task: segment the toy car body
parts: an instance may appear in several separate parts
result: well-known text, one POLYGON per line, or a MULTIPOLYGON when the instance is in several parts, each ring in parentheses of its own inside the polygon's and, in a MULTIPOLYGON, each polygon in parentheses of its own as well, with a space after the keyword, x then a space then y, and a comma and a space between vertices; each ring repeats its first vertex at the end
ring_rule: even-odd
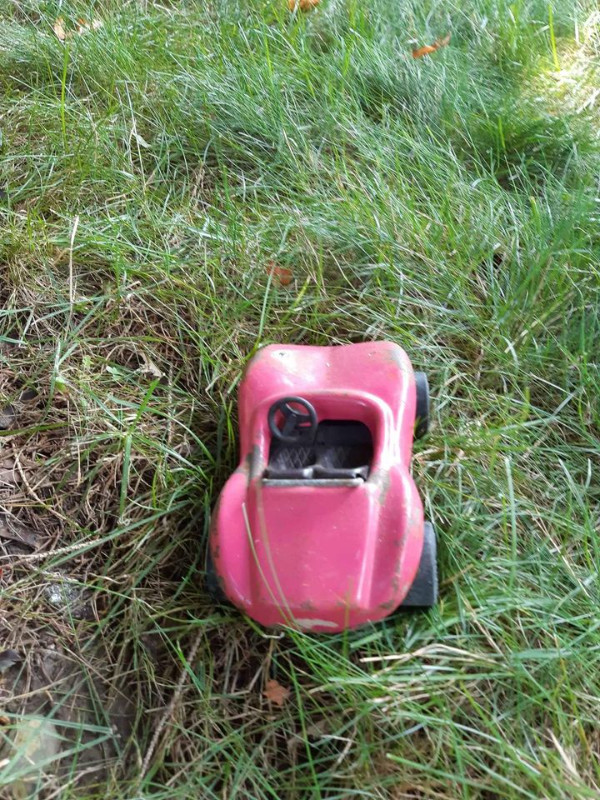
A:
POLYGON ((427 383, 423 373, 415 373, 405 352, 393 342, 378 342, 325 347, 274 345, 259 350, 247 367, 239 392, 240 464, 221 492, 211 523, 210 554, 219 589, 235 605, 264 626, 285 625, 312 631, 338 631, 383 619, 401 605, 433 606, 437 599, 437 579, 434 531, 424 520, 421 500, 409 471, 415 425, 421 434, 427 426, 427 383))

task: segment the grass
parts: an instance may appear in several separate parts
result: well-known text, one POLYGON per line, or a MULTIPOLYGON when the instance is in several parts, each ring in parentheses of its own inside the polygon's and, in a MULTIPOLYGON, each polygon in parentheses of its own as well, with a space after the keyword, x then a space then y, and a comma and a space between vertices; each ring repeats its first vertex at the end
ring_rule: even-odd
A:
MULTIPOLYGON (((217 0, 175 3, 2 1, 0 7, 1 230, 0 400, 15 411, 11 429, 0 431, 0 497, 2 509, 39 534, 40 552, 0 549, 0 642, 26 659, 0 678, 5 741, 24 713, 54 719, 62 737, 60 769, 51 757, 43 797, 312 799, 399 798, 593 798, 600 792, 599 675, 600 347, 599 120, 600 16, 588 0, 323 1, 311 14, 291 13, 280 0, 217 0), (413 473, 440 537, 441 601, 437 609, 335 637, 263 632, 231 609, 213 606, 202 588, 210 508, 236 461, 236 389, 245 361, 259 345, 271 342, 329 344, 380 338, 399 342, 433 385, 433 430, 416 448, 413 473), (50 604, 44 590, 51 581, 81 591, 93 614, 50 604), (74 32, 78 18, 103 20, 102 28, 59 41, 51 30, 58 16, 74 32), (269 705, 262 692, 273 677, 292 692, 282 708, 269 705), (450 32, 451 44, 429 57, 413 61, 410 51, 450 32), (268 276, 269 261, 293 271, 287 288, 268 276)), ((0 796, 13 797, 11 761, 0 768, 0 796)))

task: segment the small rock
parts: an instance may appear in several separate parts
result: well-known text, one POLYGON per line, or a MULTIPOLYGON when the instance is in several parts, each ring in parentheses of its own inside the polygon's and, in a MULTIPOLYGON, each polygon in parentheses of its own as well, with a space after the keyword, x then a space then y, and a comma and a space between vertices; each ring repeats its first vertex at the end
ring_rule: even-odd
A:
POLYGON ((62 612, 63 616, 79 620, 85 619, 89 620, 95 618, 91 604, 91 594, 90 590, 83 587, 77 582, 65 577, 64 581, 49 583, 44 589, 44 594, 48 602, 54 607, 62 612))

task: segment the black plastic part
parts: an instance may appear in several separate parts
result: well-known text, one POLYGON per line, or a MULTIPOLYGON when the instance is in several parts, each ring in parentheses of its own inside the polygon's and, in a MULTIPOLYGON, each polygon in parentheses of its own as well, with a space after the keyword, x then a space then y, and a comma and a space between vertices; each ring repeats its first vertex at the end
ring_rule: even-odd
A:
POLYGON ((416 411, 415 438, 420 438, 428 432, 429 426, 429 416, 430 408, 429 389, 427 377, 424 372, 415 372, 416 394, 416 411))
POLYGON ((273 438, 271 442, 268 466, 264 476, 269 479, 290 480, 342 480, 367 479, 373 456, 373 443, 369 428, 363 422, 348 420, 326 420, 319 423, 315 435, 310 429, 302 429, 299 437, 293 444, 273 438))
POLYGON ((430 608, 436 605, 438 600, 438 581, 436 536, 434 527, 430 522, 424 522, 424 538, 423 549, 417 574, 411 587, 400 608, 430 608))
POLYGON ((227 602, 227 599, 220 585, 210 550, 209 547, 207 554, 206 563, 205 586, 206 591, 212 601, 216 604, 222 604, 227 602))
POLYGON ((272 404, 268 412, 268 425, 273 438, 285 443, 296 443, 308 434, 314 439, 318 423, 316 411, 312 404, 303 398, 295 396, 288 396, 280 399, 272 404), (278 411, 283 418, 283 425, 280 429, 275 421, 278 411), (299 411, 295 406, 299 406, 304 411, 299 411))

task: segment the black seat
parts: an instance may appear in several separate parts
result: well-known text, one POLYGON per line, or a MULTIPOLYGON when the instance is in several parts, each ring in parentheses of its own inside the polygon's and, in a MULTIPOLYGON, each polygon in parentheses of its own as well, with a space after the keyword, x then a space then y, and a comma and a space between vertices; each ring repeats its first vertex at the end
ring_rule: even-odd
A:
POLYGON ((312 431, 301 432, 297 441, 286 443, 273 438, 270 448, 268 468, 265 473, 265 478, 280 480, 342 480, 367 479, 373 456, 373 446, 371 433, 367 426, 358 421, 336 420, 325 420, 318 424, 314 441, 312 431))

